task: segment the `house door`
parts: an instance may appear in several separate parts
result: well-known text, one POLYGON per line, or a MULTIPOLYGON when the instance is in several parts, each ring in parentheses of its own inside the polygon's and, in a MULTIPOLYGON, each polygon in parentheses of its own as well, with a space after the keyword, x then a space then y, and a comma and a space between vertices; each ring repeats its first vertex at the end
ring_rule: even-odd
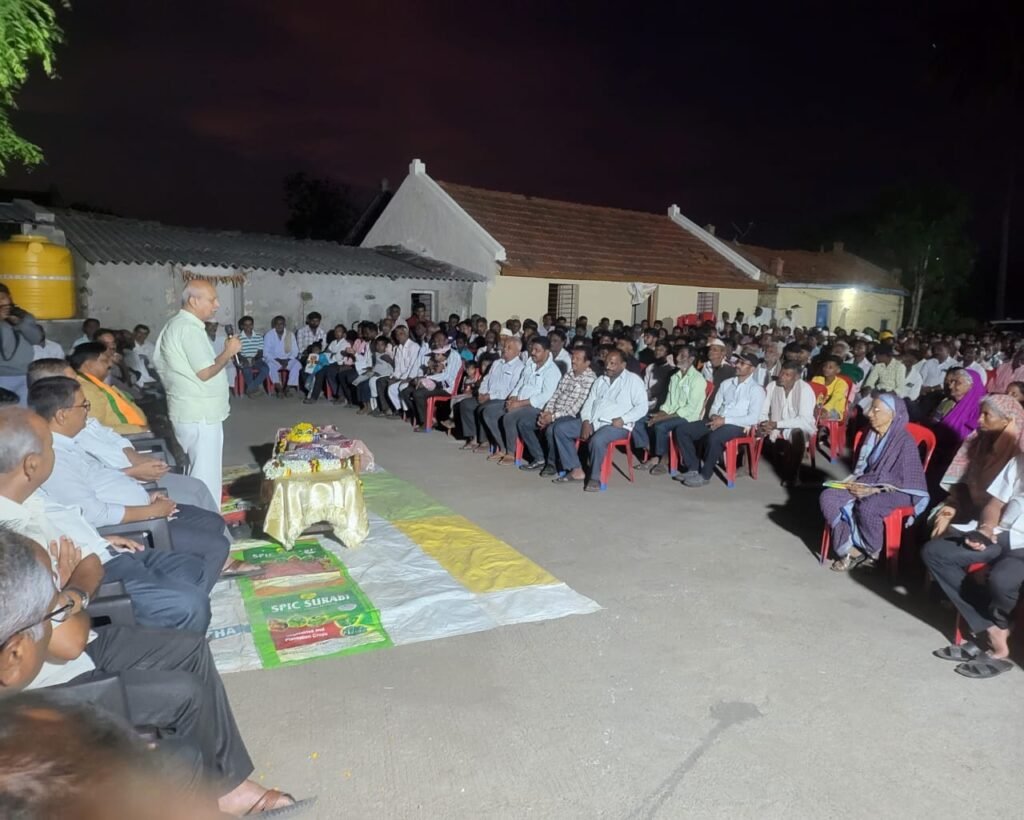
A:
POLYGON ((815 318, 815 326, 821 328, 826 327, 830 327, 830 315, 832 302, 828 300, 822 300, 817 302, 815 318))

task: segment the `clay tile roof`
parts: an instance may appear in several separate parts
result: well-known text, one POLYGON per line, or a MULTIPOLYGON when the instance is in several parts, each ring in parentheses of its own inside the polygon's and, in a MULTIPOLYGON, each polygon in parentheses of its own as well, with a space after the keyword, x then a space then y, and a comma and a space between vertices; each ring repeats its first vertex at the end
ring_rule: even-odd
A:
POLYGON ((502 269, 502 275, 715 287, 756 289, 763 287, 717 252, 664 215, 573 203, 481 189, 441 181, 437 182, 475 221, 506 249, 507 260, 502 269))
POLYGON ((733 248, 768 274, 775 274, 777 267, 772 260, 782 260, 782 269, 778 279, 781 284, 811 284, 903 290, 898 276, 846 250, 813 251, 797 250, 777 250, 734 242, 733 248))

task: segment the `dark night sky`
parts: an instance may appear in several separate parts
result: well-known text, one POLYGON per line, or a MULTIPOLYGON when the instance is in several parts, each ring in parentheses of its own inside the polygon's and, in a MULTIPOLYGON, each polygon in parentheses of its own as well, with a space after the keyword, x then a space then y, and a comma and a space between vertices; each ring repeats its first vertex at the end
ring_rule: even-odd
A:
POLYGON ((932 49, 929 22, 918 11, 935 3, 577 3, 526 2, 482 3, 206 0, 153 3, 124 0, 79 0, 61 18, 68 38, 59 55, 60 80, 32 79, 21 96, 15 125, 45 149, 48 164, 29 175, 12 173, 4 187, 59 187, 65 201, 84 200, 127 215, 195 225, 281 231, 284 219, 280 179, 291 170, 305 170, 370 188, 386 176, 397 186, 414 156, 423 159, 433 177, 497 189, 661 212, 673 201, 699 223, 714 222, 723 236, 754 222, 748 241, 793 245, 824 220, 866 203, 885 186, 907 180, 950 181, 973 196, 982 250, 993 245, 1000 192, 996 147, 986 113, 960 105, 927 78, 932 49))

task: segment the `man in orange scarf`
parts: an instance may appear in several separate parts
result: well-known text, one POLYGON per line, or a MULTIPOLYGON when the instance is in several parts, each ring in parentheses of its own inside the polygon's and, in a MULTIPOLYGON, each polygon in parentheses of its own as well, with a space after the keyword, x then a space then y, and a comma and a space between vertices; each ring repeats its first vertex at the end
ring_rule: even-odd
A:
POLYGON ((129 395, 105 383, 111 364, 107 348, 102 343, 90 343, 77 346, 68 361, 76 372, 86 399, 91 405, 90 414, 102 424, 123 435, 149 431, 149 423, 144 412, 129 395))

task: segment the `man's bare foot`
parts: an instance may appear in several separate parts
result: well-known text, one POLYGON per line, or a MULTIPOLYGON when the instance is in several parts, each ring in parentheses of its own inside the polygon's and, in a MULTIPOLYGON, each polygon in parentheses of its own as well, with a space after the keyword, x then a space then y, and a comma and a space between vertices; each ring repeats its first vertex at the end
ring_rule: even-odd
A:
POLYGON ((987 635, 991 648, 989 655, 995 658, 1005 659, 1009 657, 1009 649, 1008 644, 1009 630, 1000 628, 996 626, 988 627, 987 635))
POLYGON ((263 800, 266 794, 267 799, 257 812, 253 812, 254 816, 265 811, 293 804, 295 801, 291 796, 275 790, 268 790, 251 780, 247 780, 218 800, 218 806, 222 812, 235 816, 243 816, 249 814, 263 800))
POLYGON ((581 480, 585 479, 585 472, 581 469, 575 469, 571 471, 570 475, 573 479, 577 480, 581 480))

